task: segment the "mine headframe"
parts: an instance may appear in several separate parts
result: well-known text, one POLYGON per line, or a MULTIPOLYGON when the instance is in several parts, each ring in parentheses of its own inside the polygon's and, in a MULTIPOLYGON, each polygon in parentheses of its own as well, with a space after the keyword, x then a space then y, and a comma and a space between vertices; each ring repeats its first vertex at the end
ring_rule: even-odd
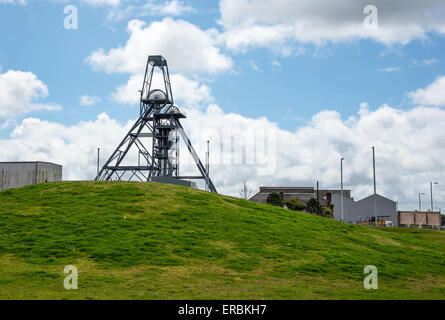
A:
POLYGON ((140 116, 136 122, 104 165, 95 180, 117 180, 162 181, 162 176, 172 182, 172 179, 183 180, 203 179, 208 182, 208 187, 211 192, 217 192, 206 170, 194 149, 179 120, 187 117, 174 104, 167 62, 162 56, 148 56, 142 88, 140 92, 140 116), (185 144, 196 164, 200 175, 194 176, 179 176, 179 135, 183 138, 185 144), (133 149, 137 152, 137 164, 128 165, 127 162, 133 149), (151 148, 146 146, 149 138, 151 142, 151 148), (155 83, 154 79, 161 80, 155 83))

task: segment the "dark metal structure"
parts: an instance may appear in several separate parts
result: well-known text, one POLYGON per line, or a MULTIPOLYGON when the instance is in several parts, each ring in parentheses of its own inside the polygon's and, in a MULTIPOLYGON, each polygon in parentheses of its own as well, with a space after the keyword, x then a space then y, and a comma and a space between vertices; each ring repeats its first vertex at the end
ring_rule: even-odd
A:
POLYGON ((200 160, 182 126, 179 120, 187 117, 174 104, 167 62, 162 56, 149 56, 146 67, 140 98, 140 115, 138 119, 96 176, 95 180, 127 180, 150 181, 156 179, 157 182, 161 177, 192 180, 197 179, 203 179, 208 183, 208 187, 211 192, 217 192, 211 180, 208 176, 208 172, 200 160), (179 176, 179 135, 183 138, 185 144, 196 164, 200 175, 194 176, 179 176), (129 156, 129 151, 137 148, 137 164, 123 165, 129 156), (153 78, 156 73, 163 78, 162 88, 154 88, 153 78), (151 140, 151 148, 148 148, 147 140, 151 140))

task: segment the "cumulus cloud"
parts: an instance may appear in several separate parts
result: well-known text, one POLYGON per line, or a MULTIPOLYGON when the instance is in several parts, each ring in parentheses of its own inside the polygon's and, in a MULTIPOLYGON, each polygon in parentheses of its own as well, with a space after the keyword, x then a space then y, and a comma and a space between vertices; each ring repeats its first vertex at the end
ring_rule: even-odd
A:
POLYGON ((33 73, 14 70, 10 70, 4 73, 0 73, 0 117, 2 118, 13 117, 39 110, 59 110, 62 108, 58 105, 53 103, 39 103, 39 100, 46 98, 49 94, 49 91, 46 85, 33 73))
POLYGON ((11 161, 24 161, 35 160, 56 162, 63 165, 63 177, 65 180, 88 179, 93 179, 96 172, 96 164, 97 147, 101 147, 103 154, 109 155, 121 140, 131 124, 132 123, 121 124, 111 119, 104 112, 97 117, 96 121, 83 122, 70 126, 42 120, 35 118, 28 118, 23 120, 20 125, 13 130, 9 138, 0 140, 0 149, 4 154, 4 159, 11 161))
POLYGON ((90 96, 86 95, 82 95, 80 98, 80 105, 85 106, 92 106, 101 101, 99 97, 90 96))
POLYGON ((147 54, 162 54, 168 61, 170 67, 177 72, 197 73, 202 72, 213 74, 230 69, 232 65, 232 60, 220 52, 215 39, 216 30, 203 30, 188 22, 181 20, 174 20, 170 18, 166 18, 161 21, 156 21, 147 26, 145 22, 138 20, 129 21, 127 30, 130 36, 126 44, 109 50, 108 52, 101 48, 93 52, 86 60, 95 70, 102 70, 108 73, 124 73, 139 74, 145 67, 147 54))
POLYGON ((191 6, 185 5, 183 1, 173 0, 170 1, 166 1, 162 3, 154 3, 150 2, 145 5, 144 9, 148 10, 152 15, 176 16, 195 11, 191 6))
MULTIPOLYGON (((255 189, 258 185, 313 185, 318 179, 324 187, 335 188, 339 186, 339 162, 341 157, 345 157, 345 187, 351 188, 356 198, 361 198, 372 193, 372 169, 371 146, 376 146, 378 192, 397 201, 403 206, 415 205, 416 193, 428 190, 428 181, 435 179, 443 180, 445 177, 442 169, 445 165, 445 145, 442 138, 442 129, 445 125, 445 111, 437 108, 418 107, 410 110, 402 110, 383 105, 374 111, 364 102, 356 116, 344 120, 337 111, 323 111, 313 116, 310 122, 294 131, 283 130, 265 118, 253 119, 235 114, 227 114, 215 107, 210 108, 205 112, 194 110, 188 111, 189 123, 199 123, 202 134, 193 141, 204 141, 210 138, 212 149, 212 174, 222 192, 235 195, 244 179, 255 189), (267 154, 268 162, 275 156, 276 168, 272 175, 258 175, 258 163, 239 165, 225 165, 223 158, 228 155, 218 154, 219 143, 225 139, 223 132, 228 130, 234 138, 244 140, 254 135, 257 130, 265 130, 267 134, 276 136, 276 154, 267 154)), ((204 154, 206 146, 202 143, 197 146, 200 154, 204 154)), ((239 155, 234 154, 231 159, 239 159, 239 155)))
POLYGON ((436 106, 441 107, 445 106, 445 76, 442 76, 432 83, 423 89, 419 89, 415 91, 409 93, 409 97, 411 98, 414 103, 418 104, 436 106))
POLYGON ((350 1, 346 0, 302 0, 298 1, 290 0, 220 0, 220 7, 221 17, 219 21, 225 31, 221 36, 229 48, 241 51, 253 46, 280 48, 283 52, 290 50, 292 41, 305 44, 323 45, 329 42, 341 42, 359 39, 372 39, 386 45, 400 44, 404 45, 415 39, 426 39, 429 32, 445 33, 445 21, 443 17, 444 3, 440 0, 404 0, 396 1, 376 0, 371 3, 377 8, 378 28, 364 28, 364 19, 371 12, 363 10, 370 4, 367 0, 350 1))
MULTIPOLYGON (((189 108, 196 108, 203 107, 214 100, 209 87, 196 81, 187 78, 180 74, 172 74, 170 78, 175 103, 189 108)), ((124 104, 137 104, 140 99, 140 94, 139 90, 141 90, 143 79, 143 75, 131 75, 127 83, 116 88, 116 90, 111 94, 115 101, 124 104)))
MULTIPOLYGON (((207 138, 211 140, 211 176, 220 193, 236 195, 244 180, 254 190, 260 185, 293 185, 312 186, 318 180, 323 188, 339 188, 339 159, 344 156, 344 173, 345 187, 352 189, 353 197, 360 198, 372 193, 372 167, 371 146, 376 146, 377 189, 379 193, 398 201, 400 208, 412 209, 416 207, 417 192, 428 192, 428 180, 445 181, 445 174, 442 169, 445 165, 445 144, 441 132, 445 125, 445 110, 432 107, 417 107, 410 110, 403 110, 384 105, 374 110, 364 102, 356 116, 344 120, 337 111, 322 111, 313 116, 310 122, 292 131, 280 129, 277 125, 266 118, 251 118, 232 113, 226 113, 213 103, 206 109, 186 109, 187 118, 183 123, 199 155, 204 158, 207 138), (269 140, 276 144, 262 151, 254 150, 254 157, 250 159, 251 142, 258 147, 258 131, 277 138, 269 140), (274 163, 274 170, 266 174, 259 174, 259 169, 274 163)), ((25 119, 12 133, 10 138, 0 140, 0 148, 5 160, 25 160, 34 159, 58 162, 64 165, 65 179, 89 179, 94 177, 96 148, 101 146, 102 162, 108 157, 123 137, 133 122, 121 124, 104 114, 100 114, 96 120, 68 126, 33 118, 25 119)), ((184 161, 189 154, 183 147, 181 153, 181 174, 197 174, 191 160, 184 161)), ((437 199, 442 199, 445 193, 439 185, 435 190, 437 199)), ((439 200, 437 206, 445 205, 439 200)))

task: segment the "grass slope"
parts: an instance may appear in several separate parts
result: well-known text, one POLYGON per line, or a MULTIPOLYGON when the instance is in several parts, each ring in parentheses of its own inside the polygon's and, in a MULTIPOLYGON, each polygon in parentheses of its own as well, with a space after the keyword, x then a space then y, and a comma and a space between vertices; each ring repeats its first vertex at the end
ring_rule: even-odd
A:
POLYGON ((344 224, 336 221, 182 187, 153 183, 63 182, 36 185, 0 192, 0 299, 11 299, 218 299, 445 299, 445 233, 437 231, 390 228, 375 228, 344 224), (376 265, 379 273, 379 290, 367 290, 363 289, 364 265, 376 265), (74 264, 79 270, 79 290, 64 290, 64 265, 74 264))

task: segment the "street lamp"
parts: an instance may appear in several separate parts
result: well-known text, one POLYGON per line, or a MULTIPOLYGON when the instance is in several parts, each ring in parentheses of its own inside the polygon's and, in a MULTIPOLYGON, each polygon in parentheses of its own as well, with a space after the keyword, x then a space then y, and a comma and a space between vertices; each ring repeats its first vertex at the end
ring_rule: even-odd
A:
POLYGON ((419 212, 421 212, 422 211, 421 206, 421 195, 426 195, 426 193, 418 193, 419 201, 419 212))
POLYGON ((440 183, 436 182, 430 182, 430 186, 431 202, 431 211, 433 211, 433 193, 432 188, 433 184, 437 184, 436 185, 440 183))
POLYGON ((376 147, 372 146, 373 168, 373 176, 374 194, 374 209, 375 223, 376 227, 378 225, 377 220, 377 201, 376 184, 376 180, 375 161, 375 148, 376 147))
POLYGON ((344 158, 341 158, 341 218, 342 222, 344 220, 343 205, 343 162, 344 158))
POLYGON ((100 153, 100 149, 98 146, 97 151, 97 177, 99 177, 99 167, 100 153))

